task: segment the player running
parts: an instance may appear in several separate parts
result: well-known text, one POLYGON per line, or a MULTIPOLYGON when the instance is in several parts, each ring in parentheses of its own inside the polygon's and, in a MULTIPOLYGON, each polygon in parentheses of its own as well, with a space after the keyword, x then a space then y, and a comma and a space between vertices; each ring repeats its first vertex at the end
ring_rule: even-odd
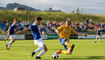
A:
POLYGON ((40 56, 44 54, 46 51, 47 53, 47 48, 44 42, 41 37, 38 26, 39 24, 40 26, 42 18, 40 17, 36 17, 34 22, 30 27, 23 30, 23 31, 18 32, 16 33, 21 33, 25 31, 27 31, 31 29, 32 31, 33 36, 34 38, 34 42, 37 47, 38 45, 38 48, 34 51, 33 51, 31 55, 32 55, 32 58, 36 52, 40 51, 40 52, 36 57, 36 59, 40 59, 40 56))
POLYGON ((8 37, 10 40, 11 41, 6 44, 6 49, 9 50, 13 42, 14 43, 15 42, 15 38, 14 34, 16 31, 17 25, 16 27, 17 21, 17 19, 14 19, 13 23, 9 28, 7 32, 8 37))
POLYGON ((96 40, 94 41, 96 44, 98 37, 101 43, 103 42, 101 39, 102 31, 100 25, 97 31, 96 38, 96 40))
POLYGON ((65 50, 64 51, 60 50, 55 54, 60 54, 61 53, 70 55, 72 52, 74 47, 75 47, 74 43, 70 48, 69 43, 69 39, 72 34, 83 35, 83 36, 87 36, 87 34, 85 34, 77 33, 74 29, 70 27, 70 20, 67 20, 65 25, 63 25, 57 28, 56 31, 59 36, 60 43, 63 45, 65 50))

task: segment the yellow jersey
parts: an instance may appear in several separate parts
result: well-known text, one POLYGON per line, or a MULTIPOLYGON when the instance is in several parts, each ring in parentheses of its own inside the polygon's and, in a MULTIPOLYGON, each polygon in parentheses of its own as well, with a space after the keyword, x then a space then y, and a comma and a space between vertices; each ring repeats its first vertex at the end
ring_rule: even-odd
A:
POLYGON ((62 37, 63 38, 70 40, 69 39, 72 34, 78 34, 73 28, 69 27, 69 28, 64 25, 61 26, 56 29, 60 32, 59 39, 59 41, 62 37))

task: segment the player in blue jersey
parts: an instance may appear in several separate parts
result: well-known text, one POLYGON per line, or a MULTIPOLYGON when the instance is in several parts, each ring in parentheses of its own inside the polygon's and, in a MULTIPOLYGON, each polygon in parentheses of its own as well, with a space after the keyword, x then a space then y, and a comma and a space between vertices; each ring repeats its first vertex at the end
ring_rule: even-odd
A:
POLYGON ((9 50, 13 42, 14 43, 15 42, 15 38, 14 34, 16 31, 17 25, 16 27, 17 21, 17 19, 14 19, 12 26, 11 24, 7 32, 8 34, 7 33, 9 40, 10 38, 10 43, 9 41, 6 45, 6 49, 9 50))
POLYGON ((99 38, 99 39, 102 44, 103 41, 101 39, 102 31, 100 25, 97 31, 95 43, 96 43, 97 39, 99 38))
POLYGON ((40 17, 36 17, 34 22, 31 26, 30 24, 30 27, 27 28, 22 31, 16 32, 18 33, 16 34, 21 33, 25 31, 27 31, 31 29, 32 31, 33 36, 34 38, 34 42, 37 47, 38 45, 38 48, 34 51, 33 51, 31 55, 32 55, 32 58, 36 52, 40 51, 40 52, 36 57, 36 59, 40 59, 40 56, 44 54, 46 51, 47 53, 47 48, 44 42, 41 37, 38 26, 39 24, 40 26, 42 18, 40 17))

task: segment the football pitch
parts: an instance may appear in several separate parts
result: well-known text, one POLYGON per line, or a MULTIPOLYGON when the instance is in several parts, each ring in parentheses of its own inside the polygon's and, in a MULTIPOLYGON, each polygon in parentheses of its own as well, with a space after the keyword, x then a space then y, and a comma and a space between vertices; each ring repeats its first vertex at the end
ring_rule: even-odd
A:
MULTIPOLYGON (((58 51, 58 50, 64 48, 62 47, 64 46, 60 45, 59 40, 44 40, 48 48, 48 52, 41 57, 42 59, 40 60, 105 60, 105 41, 103 38, 103 43, 100 43, 99 39, 96 44, 95 42, 94 44, 94 39, 71 39, 70 41, 70 45, 75 44, 75 47, 73 53, 70 55, 66 55, 60 54, 58 59, 52 59, 52 54, 58 51)), ((36 53, 34 57, 31 57, 31 55, 32 51, 33 51, 37 48, 34 44, 33 40, 16 40, 14 44, 12 46, 10 50, 6 50, 5 48, 5 44, 4 41, 0 41, 0 60, 35 60, 35 56, 39 53, 36 53)))

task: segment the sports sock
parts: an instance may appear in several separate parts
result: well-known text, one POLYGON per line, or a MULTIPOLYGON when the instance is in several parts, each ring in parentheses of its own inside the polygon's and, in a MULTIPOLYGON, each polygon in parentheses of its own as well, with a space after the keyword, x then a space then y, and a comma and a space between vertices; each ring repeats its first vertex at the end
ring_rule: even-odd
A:
POLYGON ((94 41, 97 41, 97 37, 96 40, 94 41))
POLYGON ((58 54, 62 53, 62 50, 60 50, 56 53, 58 54))
POLYGON ((63 45, 65 50, 67 50, 67 45, 63 45))
POLYGON ((99 38, 100 42, 104 42, 100 39, 102 38, 99 38))
POLYGON ((45 50, 42 50, 37 56, 39 57, 45 53, 45 50))
POLYGON ((11 40, 8 44, 8 48, 10 48, 12 44, 12 42, 11 40))
POLYGON ((67 55, 68 54, 67 51, 62 51, 63 54, 67 55))
POLYGON ((64 51, 60 50, 56 53, 58 54, 62 54, 60 53, 67 55, 67 51, 65 49, 64 51))

